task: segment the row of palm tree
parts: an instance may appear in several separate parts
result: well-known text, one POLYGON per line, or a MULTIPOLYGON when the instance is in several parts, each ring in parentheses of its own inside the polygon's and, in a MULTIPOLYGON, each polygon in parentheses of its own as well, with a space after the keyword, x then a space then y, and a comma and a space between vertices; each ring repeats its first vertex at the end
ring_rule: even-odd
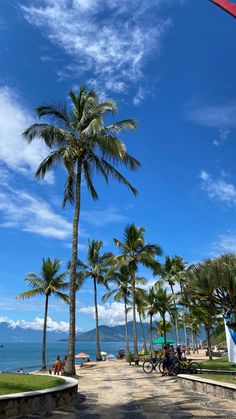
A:
MULTIPOLYGON (((150 268, 154 276, 158 275, 169 284, 172 295, 159 284, 155 285, 148 298, 151 332, 153 316, 158 312, 162 317, 164 336, 166 336, 166 316, 168 312, 175 327, 176 341, 180 343, 179 332, 182 323, 187 338, 187 324, 191 326, 194 345, 202 318, 209 338, 216 314, 223 311, 229 327, 236 327, 236 323, 233 317, 236 300, 234 277, 236 263, 234 255, 226 255, 214 260, 208 260, 187 269, 183 259, 178 257, 167 258, 163 266, 156 260, 162 253, 159 245, 145 243, 144 228, 131 225, 126 227, 123 240, 113 239, 120 255, 101 254, 102 242, 90 242, 87 263, 80 261, 78 255, 80 212, 82 196, 81 183, 84 181, 93 199, 99 199, 94 184, 95 173, 101 175, 107 183, 111 178, 126 186, 136 196, 137 191, 118 169, 122 166, 135 171, 141 166, 139 161, 128 153, 124 142, 119 138, 124 131, 137 129, 137 122, 131 118, 105 125, 105 117, 118 111, 116 104, 112 99, 100 101, 96 92, 81 87, 78 93, 71 91, 66 104, 56 103, 43 104, 36 108, 37 116, 44 121, 37 122, 26 129, 23 135, 27 141, 42 140, 50 150, 49 154, 41 163, 36 172, 36 178, 44 178, 50 170, 58 166, 65 167, 66 177, 63 200, 63 207, 69 202, 74 208, 72 235, 71 260, 69 265, 70 275, 68 286, 69 293, 63 297, 69 304, 69 332, 68 355, 64 373, 75 375, 76 291, 86 278, 92 277, 94 286, 94 297, 97 337, 97 359, 100 355, 97 301, 97 285, 105 279, 107 284, 116 284, 119 278, 118 293, 114 293, 118 299, 124 296, 126 324, 128 306, 131 300, 133 318, 134 352, 138 353, 136 318, 137 312, 141 322, 146 312, 139 285, 143 285, 144 279, 138 276, 139 266, 150 268), (176 284, 180 285, 177 293, 173 292, 176 284), (180 316, 180 307, 182 307, 182 320, 180 316), (171 303, 171 310, 167 307, 171 303), (207 311, 206 317, 203 310, 207 311)), ((29 276, 28 280, 32 288, 32 295, 37 294, 36 290, 42 288, 37 278, 29 276)), ((44 293, 46 297, 45 310, 45 319, 48 308, 48 297, 54 292, 43 288, 38 293, 44 293)), ((152 337, 150 337, 150 345, 152 348, 152 337)), ((128 335, 126 328, 126 341, 128 335)), ((61 287, 65 286, 64 281, 61 287)))
MULTIPOLYGON (((78 291, 86 279, 92 279, 94 290, 94 302, 96 326, 96 359, 101 360, 100 347, 98 302, 97 297, 97 286, 101 285, 107 288, 102 300, 105 301, 113 296, 115 302, 124 302, 124 314, 126 345, 126 351, 130 352, 130 345, 128 331, 128 312, 136 310, 133 318, 134 334, 134 353, 137 353, 136 314, 138 314, 142 332, 143 350, 147 353, 147 344, 143 324, 143 320, 149 317, 149 341, 150 352, 153 348, 153 331, 163 336, 165 344, 167 340, 167 332, 171 331, 173 326, 186 330, 186 346, 188 346, 187 339, 187 332, 192 335, 192 347, 197 350, 197 338, 202 326, 204 325, 210 360, 212 358, 211 331, 220 323, 223 312, 228 326, 234 330, 236 329, 236 323, 232 315, 235 311, 236 291, 235 281, 236 255, 228 254, 212 260, 207 260, 187 268, 182 259, 176 256, 172 259, 167 256, 164 264, 160 264, 153 255, 152 265, 155 273, 159 271, 159 278, 155 284, 147 290, 141 288, 147 284, 145 278, 137 276, 138 270, 138 264, 134 272, 130 266, 130 258, 125 255, 116 256, 109 252, 102 252, 103 242, 94 240, 88 243, 87 262, 77 261, 78 270, 77 275, 76 287, 78 291), (181 285, 178 292, 174 292, 174 287, 178 281, 181 285), (161 319, 153 322, 153 319, 158 313, 161 319), (173 278, 169 273, 173 271, 173 278)), ((69 288, 69 284, 66 280, 68 272, 67 270, 60 273, 61 264, 58 258, 53 261, 49 259, 43 261, 40 276, 30 272, 25 279, 31 289, 20 294, 17 298, 28 298, 43 294, 45 298, 45 306, 42 353, 42 369, 46 369, 46 335, 49 298, 52 294, 64 301, 69 303, 69 296, 63 292, 69 288)), ((127 253, 128 246, 133 249, 133 258, 135 248, 134 244, 137 240, 141 242, 143 254, 139 249, 139 263, 146 261, 145 249, 149 246, 154 247, 161 253, 160 247, 144 243, 144 228, 138 228, 133 224, 126 227, 124 234, 125 240, 121 242, 127 253)), ((150 266, 150 257, 148 261, 146 266, 150 266)), ((70 269, 70 262, 67 268, 70 269)))

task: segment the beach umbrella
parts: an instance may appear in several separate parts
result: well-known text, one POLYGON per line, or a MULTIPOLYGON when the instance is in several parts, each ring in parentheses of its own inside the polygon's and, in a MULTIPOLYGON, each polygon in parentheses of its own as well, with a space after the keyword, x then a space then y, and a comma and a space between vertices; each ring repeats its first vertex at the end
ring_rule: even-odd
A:
POLYGON ((102 351, 100 353, 101 356, 106 355, 109 353, 102 351))
POLYGON ((89 355, 85 353, 78 353, 80 354, 76 354, 75 357, 76 358, 89 358, 89 355))
POLYGON ((107 359, 112 359, 116 358, 113 354, 109 354, 107 357, 107 359))
MULTIPOLYGON (((165 343, 164 338, 165 337, 160 337, 158 338, 153 341, 153 344, 163 344, 165 343)), ((174 344, 174 341, 172 339, 168 339, 167 338, 166 343, 173 344, 174 344)))

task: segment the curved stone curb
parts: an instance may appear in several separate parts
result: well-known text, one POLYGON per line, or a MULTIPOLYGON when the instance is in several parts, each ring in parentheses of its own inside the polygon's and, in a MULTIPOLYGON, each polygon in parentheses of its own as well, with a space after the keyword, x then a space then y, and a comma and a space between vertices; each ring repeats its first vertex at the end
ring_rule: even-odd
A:
POLYGON ((57 408, 63 406, 67 405, 74 402, 77 396, 78 386, 78 381, 73 378, 62 376, 63 380, 65 380, 65 384, 60 385, 52 388, 41 390, 18 393, 0 396, 0 419, 14 417, 36 412, 46 412, 57 408))
POLYGON ((201 372, 199 369, 198 372, 213 374, 221 374, 232 375, 236 375, 236 369, 235 371, 225 370, 219 370, 205 369, 201 369, 201 372))
POLYGON ((217 397, 224 398, 232 400, 236 400, 236 385, 228 383, 220 382, 218 381, 200 378, 189 375, 180 374, 178 377, 178 381, 182 389, 206 394, 210 394, 217 397))

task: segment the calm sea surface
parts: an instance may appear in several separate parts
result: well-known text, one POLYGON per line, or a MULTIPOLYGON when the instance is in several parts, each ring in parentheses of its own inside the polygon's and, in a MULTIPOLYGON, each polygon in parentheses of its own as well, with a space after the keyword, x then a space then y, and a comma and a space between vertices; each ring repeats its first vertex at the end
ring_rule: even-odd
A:
MULTIPOLYGON (((15 372, 22 368, 27 372, 28 372, 40 369, 42 356, 42 343, 4 343, 4 347, 0 347, 0 371, 4 371, 15 372)), ((47 366, 51 366, 53 362, 59 354, 62 358, 67 354, 68 342, 47 343, 47 366)), ((84 352, 90 355, 90 360, 95 360, 96 352, 96 342, 76 342, 76 353, 84 352)), ((112 354, 116 356, 121 347, 125 348, 125 342, 101 342, 101 350, 112 354)), ((79 359, 75 361, 79 364, 79 359)))

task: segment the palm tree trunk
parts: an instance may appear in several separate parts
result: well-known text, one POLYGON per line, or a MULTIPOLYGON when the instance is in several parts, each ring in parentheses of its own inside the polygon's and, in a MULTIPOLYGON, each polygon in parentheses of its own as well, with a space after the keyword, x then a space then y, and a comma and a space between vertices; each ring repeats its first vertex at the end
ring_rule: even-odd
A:
POLYGON ((198 333, 194 332, 195 344, 195 346, 197 354, 199 353, 198 348, 198 343, 197 334, 198 333))
POLYGON ((212 347, 211 342, 210 329, 206 324, 205 327, 207 341, 208 351, 208 356, 211 361, 212 358, 212 347))
POLYGON ((188 348, 188 343, 187 330, 185 322, 183 322, 184 330, 185 342, 186 352, 188 348))
POLYGON ((163 319, 163 325, 164 339, 164 343, 166 346, 166 340, 167 342, 166 337, 166 324, 165 315, 164 312, 162 317, 163 319))
MULTIPOLYGON (((173 298, 174 305, 175 311, 174 317, 175 325, 175 331, 177 343, 177 345, 180 344, 179 328, 178 321, 178 314, 175 298, 173 298)), ((174 295, 174 291, 173 286, 174 285, 170 284, 172 293, 172 295, 174 295)))
POLYGON ((77 168, 76 185, 75 206, 73 223, 72 248, 72 253, 70 271, 70 281, 69 304, 69 335, 68 350, 67 359, 64 371, 66 375, 75 375, 75 339, 76 317, 76 270, 78 255, 78 233, 80 214, 81 188, 81 170, 82 162, 78 160, 77 168))
POLYGON ((144 329, 142 320, 140 312, 139 313, 139 318, 142 332, 143 346, 143 348, 145 352, 145 354, 147 353, 146 340, 144 329))
POLYGON ((94 282, 94 301, 95 311, 96 329, 96 359, 97 361, 101 361, 102 359, 101 355, 99 332, 98 315, 97 298, 97 286, 96 279, 95 277, 93 278, 94 282))
POLYGON ((153 316, 154 315, 150 314, 150 351, 152 354, 153 348, 153 347, 152 340, 153 342, 152 333, 153 325, 152 320, 153 316))
POLYGON ((129 344, 128 329, 127 311, 127 300, 125 296, 124 298, 125 314, 125 329, 126 345, 126 352, 130 352, 129 344))
POLYGON ((136 312, 135 295, 135 279, 132 280, 132 284, 133 302, 133 330, 134 348, 134 353, 136 356, 138 352, 137 337, 137 333, 136 316, 136 312))
POLYGON ((194 337, 194 333, 192 330, 192 343, 193 353, 195 353, 195 342, 194 337))
POLYGON ((48 299, 49 297, 46 293, 45 307, 44 322, 43 335, 42 352, 42 370, 46 370, 46 336, 47 326, 48 308, 48 299))

